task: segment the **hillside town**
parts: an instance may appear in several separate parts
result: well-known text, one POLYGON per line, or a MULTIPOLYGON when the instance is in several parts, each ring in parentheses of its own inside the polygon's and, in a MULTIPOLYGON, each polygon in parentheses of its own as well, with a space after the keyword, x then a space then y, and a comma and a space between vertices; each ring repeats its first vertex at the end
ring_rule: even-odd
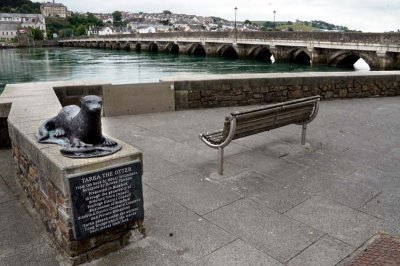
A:
MULTIPOLYGON (((105 24, 110 26, 100 27, 91 27, 88 31, 88 35, 104 35, 115 34, 144 33, 169 32, 176 31, 192 32, 197 31, 233 31, 235 27, 235 22, 215 17, 207 17, 182 14, 175 14, 169 11, 164 11, 161 13, 147 13, 141 12, 137 13, 121 12, 122 17, 125 27, 113 27, 113 14, 93 14, 105 24)), ((261 26, 250 23, 236 22, 236 26, 238 31, 259 31, 261 26)))
MULTIPOLYGON (((11 40, 23 38, 25 34, 36 35, 40 35, 38 39, 51 39, 59 37, 60 32, 53 32, 48 30, 46 20, 57 21, 68 20, 71 16, 76 15, 84 17, 93 16, 98 20, 100 25, 96 25, 84 24, 84 32, 75 35, 105 35, 120 34, 168 32, 177 31, 191 32, 196 31, 232 31, 236 28, 239 31, 256 31, 260 30, 260 26, 250 22, 246 23, 226 20, 221 18, 200 16, 181 14, 175 14, 167 10, 160 13, 151 13, 137 12, 137 13, 117 11, 113 13, 86 13, 76 14, 70 11, 63 3, 51 2, 45 2, 40 4, 40 14, 4 13, 0 13, 0 39, 7 40, 11 40)), ((73 30, 70 35, 74 35, 73 30)), ((66 34, 60 37, 68 36, 66 34)))

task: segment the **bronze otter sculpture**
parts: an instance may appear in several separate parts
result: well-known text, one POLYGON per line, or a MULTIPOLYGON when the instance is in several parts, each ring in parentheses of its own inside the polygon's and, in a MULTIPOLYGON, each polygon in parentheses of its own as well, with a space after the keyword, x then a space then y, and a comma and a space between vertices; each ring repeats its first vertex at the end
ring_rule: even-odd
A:
POLYGON ((101 119, 102 100, 99 96, 89 95, 81 98, 81 107, 74 105, 64 106, 56 116, 47 120, 40 126, 37 134, 38 142, 43 143, 56 143, 62 145, 61 153, 69 157, 93 157, 102 156, 113 153, 115 148, 118 150, 122 147, 115 142, 107 138, 102 134, 101 119), (79 156, 70 156, 77 152, 79 156), (102 154, 105 150, 107 154, 102 154))

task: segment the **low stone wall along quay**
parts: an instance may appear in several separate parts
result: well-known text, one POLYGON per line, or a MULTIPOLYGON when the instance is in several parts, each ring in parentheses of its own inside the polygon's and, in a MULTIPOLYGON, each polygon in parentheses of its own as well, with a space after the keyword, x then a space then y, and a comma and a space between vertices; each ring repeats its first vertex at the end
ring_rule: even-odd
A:
POLYGON ((239 106, 255 104, 263 104, 275 102, 279 102, 316 95, 321 95, 323 100, 369 97, 382 96, 395 96, 400 95, 400 71, 388 71, 378 72, 341 72, 319 73, 292 73, 222 75, 181 78, 177 80, 176 78, 166 78, 162 80, 168 82, 173 82, 175 91, 175 109, 180 109, 203 108, 233 106, 239 106))

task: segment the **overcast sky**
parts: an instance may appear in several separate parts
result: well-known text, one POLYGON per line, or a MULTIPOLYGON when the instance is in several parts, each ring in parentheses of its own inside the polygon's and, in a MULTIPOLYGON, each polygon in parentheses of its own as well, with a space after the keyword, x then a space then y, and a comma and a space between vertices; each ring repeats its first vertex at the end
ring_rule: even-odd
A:
POLYGON ((156 13, 168 10, 174 13, 207 16, 215 16, 230 20, 234 20, 234 7, 238 7, 237 14, 237 21, 243 21, 247 19, 251 21, 264 20, 273 20, 273 11, 276 10, 276 21, 295 21, 296 19, 309 21, 314 20, 322 20, 329 23, 346 26, 350 29, 359 30, 366 32, 373 32, 396 31, 400 28, 400 0, 201 0, 193 1, 171 0, 153 0, 149 1, 119 0, 108 1, 104 0, 56 0, 56 2, 60 2, 67 6, 69 10, 81 12, 112 12, 116 10, 122 11, 156 13))

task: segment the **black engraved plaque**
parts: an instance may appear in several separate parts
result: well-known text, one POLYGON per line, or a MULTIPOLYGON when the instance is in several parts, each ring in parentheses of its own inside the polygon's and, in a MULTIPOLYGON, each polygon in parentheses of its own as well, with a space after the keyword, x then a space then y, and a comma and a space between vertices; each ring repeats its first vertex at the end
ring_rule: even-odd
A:
POLYGON ((74 236, 77 240, 81 240, 130 221, 144 218, 142 183, 142 165, 141 161, 134 161, 134 162, 90 173, 68 177, 69 184, 73 219, 74 236))

